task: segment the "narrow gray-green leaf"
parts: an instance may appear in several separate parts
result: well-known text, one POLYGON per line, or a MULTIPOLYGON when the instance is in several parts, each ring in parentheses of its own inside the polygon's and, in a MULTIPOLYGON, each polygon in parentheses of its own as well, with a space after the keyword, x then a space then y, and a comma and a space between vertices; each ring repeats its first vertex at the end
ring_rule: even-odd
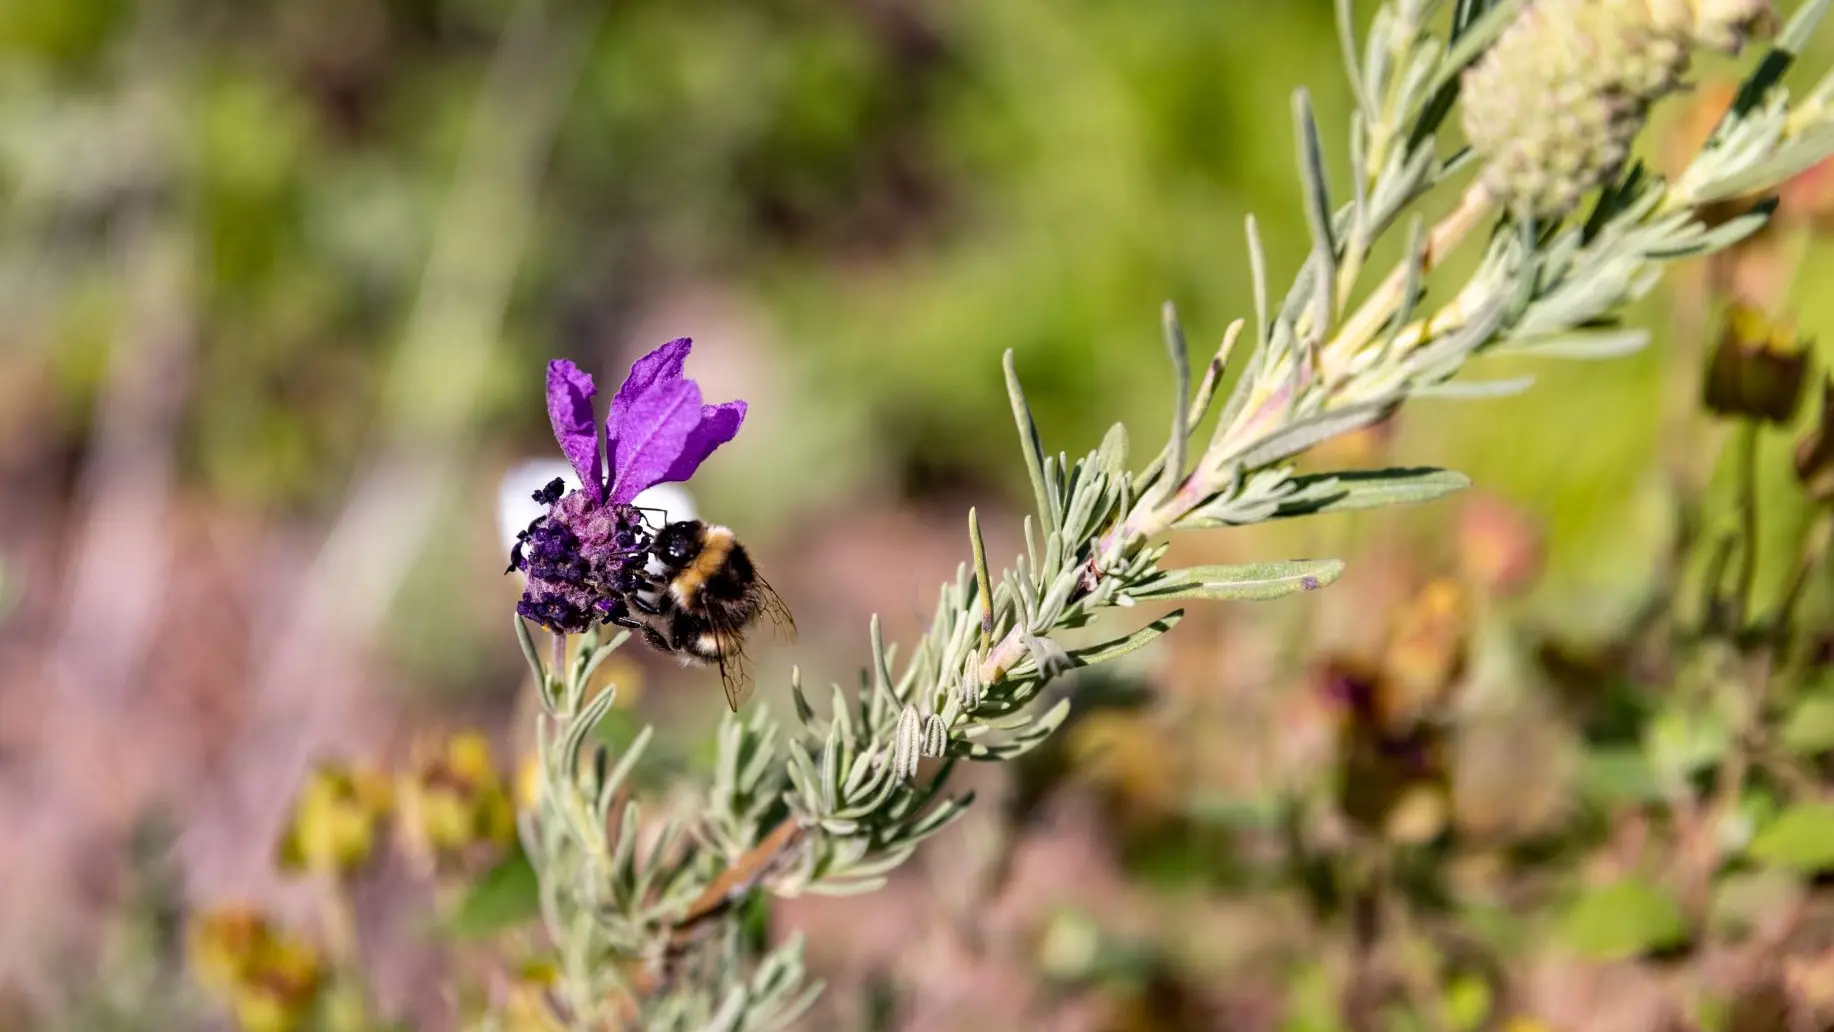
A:
POLYGON ((1187 342, 1172 302, 1167 300, 1162 307, 1162 332, 1166 349, 1173 367, 1175 394, 1171 434, 1166 448, 1168 476, 1162 478, 1160 495, 1168 495, 1175 490, 1184 477, 1190 395, 1190 372, 1187 342))
POLYGON ((1619 358, 1639 351, 1649 343, 1652 334, 1647 330, 1635 327, 1603 330, 1579 330, 1569 333, 1558 333, 1507 341, 1489 349, 1486 354, 1505 354, 1574 360, 1602 360, 1619 358))
POLYGON ((1800 54, 1810 41, 1817 26, 1828 10, 1830 0, 1809 0, 1796 11, 1779 35, 1776 47, 1792 55, 1800 54))
POLYGON ((1365 82, 1363 72, 1360 67, 1355 30, 1353 0, 1335 0, 1335 21, 1342 60, 1359 109, 1364 118, 1372 122, 1380 117, 1375 102, 1365 82))
POLYGON ((1303 185, 1304 209, 1313 244, 1313 260, 1316 266, 1314 294, 1314 316, 1308 339, 1320 339, 1329 331, 1333 310, 1338 245, 1333 233, 1333 217, 1319 135, 1308 92, 1302 88, 1295 91, 1292 100, 1297 150, 1297 162, 1303 185))
MULTIPOLYGON (((1311 474, 1294 477, 1291 482, 1297 488, 1282 500, 1272 519, 1365 509, 1400 504, 1413 504, 1431 501, 1470 486, 1469 478, 1455 471, 1425 467, 1350 471, 1328 474, 1311 474)), ((1194 522, 1180 525, 1197 527, 1205 524, 1194 522)))
MULTIPOLYGON (((1269 293, 1265 253, 1260 240, 1256 218, 1251 214, 1245 218, 1245 230, 1249 255, 1252 287, 1257 321, 1256 327, 1258 349, 1264 349, 1268 342, 1269 321, 1269 293)), ((1225 409, 1224 420, 1230 419, 1232 413, 1225 409)), ((1241 393, 1239 377, 1237 394, 1241 393)), ((1246 369, 1242 378, 1246 377, 1246 369)))
POLYGON ((1434 398, 1460 400, 1483 399, 1515 395, 1527 390, 1533 385, 1535 378, 1531 374, 1503 380, 1485 381, 1453 381, 1417 386, 1410 393, 1416 398, 1434 398))
POLYGON ((1031 482, 1040 519, 1047 531, 1054 528, 1055 514, 1051 511, 1050 494, 1044 479, 1044 454, 1038 431, 1017 376, 1013 351, 1009 348, 1003 356, 1003 368, 1013 414, 1020 438, 1027 472, 1031 482))
POLYGON ((603 663, 629 639, 631 631, 622 630, 609 641, 601 644, 595 643, 589 652, 584 655, 580 666, 579 679, 582 683, 587 682, 603 663))
POLYGON ((791 673, 791 684, 794 707, 800 722, 806 726, 812 726, 815 719, 815 713, 803 690, 801 676, 799 667, 793 667, 791 673))
MULTIPOLYGON (((1779 145, 1774 154, 1736 173, 1712 181, 1710 186, 1694 193, 1690 199, 1702 203, 1734 197, 1776 185, 1808 169, 1834 155, 1834 124, 1824 122, 1812 126, 1779 145)), ((1718 242, 1721 247, 1755 231, 1755 227, 1739 232, 1729 240, 1718 242)))
POLYGON ((1130 594, 1140 600, 1159 600, 1194 597, 1221 600, 1270 600, 1297 592, 1315 590, 1334 582, 1342 573, 1344 565, 1340 559, 1323 560, 1293 560, 1237 565, 1209 565, 1169 571, 1153 581, 1130 590, 1130 594))
POLYGON ((1354 431, 1377 421, 1394 404, 1389 398, 1375 402, 1345 407, 1292 423, 1269 434, 1258 444, 1232 460, 1247 468, 1256 468, 1305 451, 1327 439, 1354 431))
MULTIPOLYGON (((1768 223, 1774 203, 1766 202, 1759 205, 1750 213, 1736 217, 1711 229, 1684 238, 1685 242, 1677 246, 1650 249, 1646 255, 1651 258, 1671 260, 1718 251, 1737 243, 1761 229, 1768 223)), ((1709 196, 1697 198, 1697 203, 1738 195, 1753 189, 1773 185, 1793 173, 1768 171, 1763 164, 1754 169, 1715 184, 1709 196)), ((1834 134, 1830 134, 1829 142, 1834 145, 1834 134)))
POLYGON ((1071 661, 1078 667, 1090 666, 1117 658, 1143 647, 1167 632, 1181 621, 1184 615, 1184 609, 1176 609, 1134 632, 1123 637, 1096 645, 1068 651, 1071 661))

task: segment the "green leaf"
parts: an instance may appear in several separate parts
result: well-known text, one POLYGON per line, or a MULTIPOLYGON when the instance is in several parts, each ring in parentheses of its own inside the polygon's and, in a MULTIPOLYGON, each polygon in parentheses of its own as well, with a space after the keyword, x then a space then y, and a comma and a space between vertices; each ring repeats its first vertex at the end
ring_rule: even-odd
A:
POLYGON ((1779 735, 1780 743, 1791 752, 1806 755, 1818 754, 1834 749, 1834 692, 1814 691, 1797 701, 1785 721, 1779 735))
POLYGON ((545 669, 532 638, 528 623, 518 614, 514 619, 514 629, 519 645, 542 698, 550 709, 554 706, 545 669))
POLYGON ((1129 594, 1138 600, 1162 600, 1193 597, 1220 600, 1270 600, 1297 592, 1314 590, 1334 582, 1342 573, 1344 565, 1340 559, 1324 560, 1295 560, 1239 565, 1207 565, 1166 572, 1152 581, 1129 590, 1129 594))
POLYGON ((1325 440, 1358 430, 1379 420, 1394 406, 1396 398, 1386 397, 1372 402, 1352 404, 1293 422, 1272 431, 1258 443, 1231 459, 1250 469, 1261 467, 1308 450, 1325 440))
POLYGON ((1003 368, 1013 415, 1020 437, 1027 473, 1032 485, 1039 517, 1046 532, 1055 529, 1057 516, 1052 507, 1049 492, 1044 477, 1044 455, 1039 433, 1018 378, 1012 350, 1008 349, 1003 356, 1003 368))
POLYGON ((1141 648, 1169 630, 1183 618, 1185 610, 1179 609, 1171 612, 1129 635, 1093 646, 1070 650, 1068 654, 1072 663, 1077 667, 1090 666, 1116 658, 1141 648))
POLYGON ((1469 478, 1457 472, 1437 468, 1423 467, 1313 474, 1294 477, 1290 482, 1297 488, 1282 500, 1272 519, 1365 509, 1398 504, 1415 504, 1434 500, 1470 486, 1469 478))
POLYGON ((1166 447, 1168 476, 1161 479, 1161 491, 1168 496, 1184 478, 1187 440, 1189 435, 1188 412, 1190 401, 1190 373, 1187 343, 1172 302, 1167 300, 1162 307, 1162 331, 1166 348, 1173 367, 1175 395, 1171 434, 1166 447))
POLYGON ((1308 92, 1302 88, 1294 91, 1292 103, 1297 149, 1297 163, 1303 185, 1304 209, 1313 244, 1313 259, 1319 270, 1314 287, 1314 319, 1307 340, 1316 339, 1327 331, 1332 309, 1340 245, 1333 235, 1333 218, 1319 133, 1308 92))
POLYGON ((1473 1030, 1483 1027, 1496 1006, 1495 996, 1489 984, 1480 976, 1467 973, 1451 979, 1445 987, 1443 1005, 1448 1022, 1454 1029, 1473 1030))
POLYGON ((1778 36, 1776 44, 1764 57, 1741 85, 1729 109, 1715 128, 1713 137, 1717 138, 1725 128, 1743 120, 1764 101, 1770 90, 1779 82, 1812 37, 1814 30, 1827 11, 1829 0, 1810 0, 1799 8, 1778 36))
POLYGON ((1569 947, 1588 958, 1599 960, 1620 960, 1680 945, 1688 939, 1687 923, 1678 905, 1665 891, 1647 882, 1633 878, 1584 892, 1565 916, 1561 936, 1569 947))
POLYGON ((1504 380, 1486 381, 1450 381, 1416 387, 1411 393, 1414 398, 1433 398, 1457 400, 1482 399, 1509 396, 1521 393, 1533 386, 1534 378, 1531 374, 1504 380))
POLYGON ((1717 762, 1731 745, 1732 735, 1724 720, 1717 713, 1688 711, 1672 708, 1658 714, 1645 728, 1645 756, 1659 780, 1672 784, 1717 762))
POLYGON ((1606 747, 1589 751, 1584 759, 1580 777, 1581 793, 1605 807, 1659 801, 1662 797, 1661 787, 1643 754, 1633 748, 1606 747))
POLYGON ((1809 802, 1791 805, 1762 830, 1751 843, 1748 854, 1758 862, 1807 874, 1834 869, 1834 803, 1809 802))
POLYGON ((1487 353, 1578 360, 1603 360, 1619 358, 1637 352, 1647 345, 1651 338, 1649 330, 1633 328, 1599 330, 1578 330, 1545 334, 1540 336, 1511 340, 1491 348, 1487 353))
POLYGON ((446 926, 452 934, 461 938, 480 938, 535 919, 539 912, 539 887, 537 877, 529 859, 518 843, 513 851, 469 888, 447 915, 446 926))
POLYGON ((1799 8, 1778 36, 1777 49, 1793 55, 1798 54, 1805 49, 1819 23, 1828 11, 1828 0, 1811 0, 1799 8))

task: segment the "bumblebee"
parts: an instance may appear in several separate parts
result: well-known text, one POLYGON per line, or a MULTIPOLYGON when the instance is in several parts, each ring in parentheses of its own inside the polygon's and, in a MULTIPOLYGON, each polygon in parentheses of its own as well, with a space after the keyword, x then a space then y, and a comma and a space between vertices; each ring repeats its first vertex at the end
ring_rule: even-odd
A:
POLYGON ((750 692, 751 678, 745 652, 745 635, 760 618, 768 618, 782 640, 792 639, 796 629, 789 608, 757 571, 749 555, 729 528, 689 520, 668 523, 654 535, 649 548, 649 579, 644 589, 630 594, 630 606, 639 616, 640 629, 648 645, 695 665, 717 665, 729 705, 736 712, 750 692))

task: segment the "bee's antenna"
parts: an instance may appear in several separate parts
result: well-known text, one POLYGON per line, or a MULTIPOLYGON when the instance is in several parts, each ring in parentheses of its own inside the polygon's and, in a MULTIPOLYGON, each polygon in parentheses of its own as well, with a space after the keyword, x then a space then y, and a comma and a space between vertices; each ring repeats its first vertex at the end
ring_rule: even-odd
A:
POLYGON ((660 525, 666 525, 668 522, 668 513, 666 509, 647 506, 630 506, 634 509, 646 514, 660 514, 660 525))

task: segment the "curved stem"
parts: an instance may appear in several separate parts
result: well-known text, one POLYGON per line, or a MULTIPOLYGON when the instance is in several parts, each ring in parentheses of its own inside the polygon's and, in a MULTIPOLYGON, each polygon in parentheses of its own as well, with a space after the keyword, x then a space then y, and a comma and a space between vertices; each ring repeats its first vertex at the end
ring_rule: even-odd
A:
POLYGON ((1738 501, 1741 545, 1736 593, 1734 603, 1734 630, 1742 630, 1749 620, 1756 577, 1756 555, 1759 531, 1757 509, 1757 473, 1759 430, 1756 420, 1744 420, 1738 429, 1738 501))

